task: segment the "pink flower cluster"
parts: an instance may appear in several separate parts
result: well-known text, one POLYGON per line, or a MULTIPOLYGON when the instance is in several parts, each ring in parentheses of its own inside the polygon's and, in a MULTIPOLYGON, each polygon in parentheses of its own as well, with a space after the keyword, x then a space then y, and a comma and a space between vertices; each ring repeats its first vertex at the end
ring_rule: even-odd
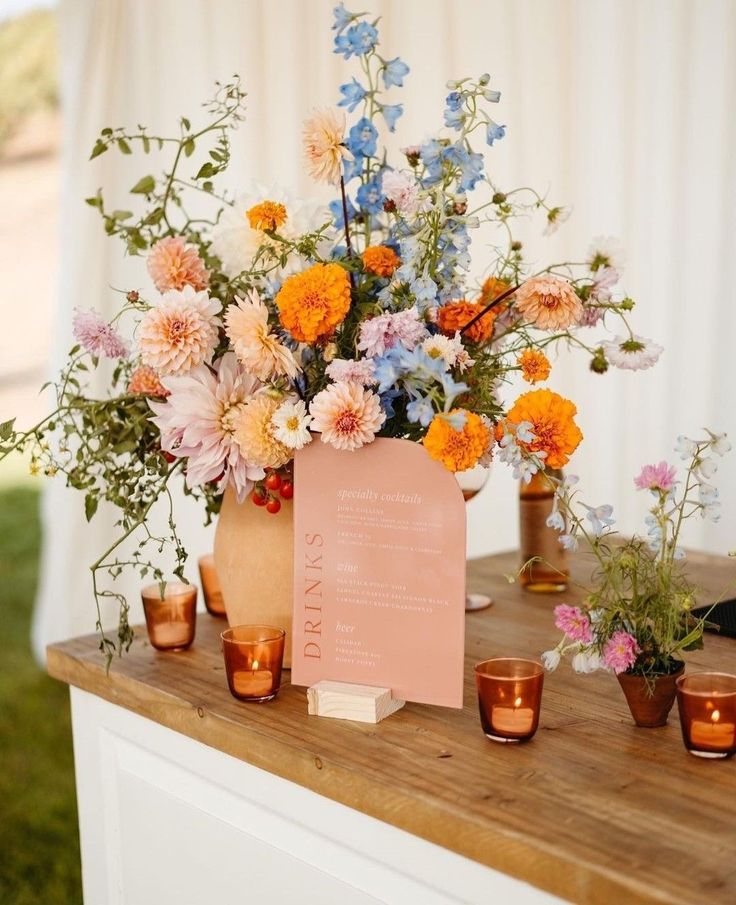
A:
POLYGON ((73 321, 73 335, 77 342, 83 346, 85 350, 96 356, 103 355, 111 359, 124 358, 129 355, 129 347, 115 329, 103 319, 99 313, 92 309, 75 309, 73 321))
POLYGON ((640 649, 634 636, 622 629, 613 633, 603 647, 602 658, 604 665, 617 674, 624 672, 633 666, 639 653, 640 649))
POLYGON ((593 642, 593 631, 589 616, 578 607, 563 604, 556 607, 554 611, 556 627, 572 640, 585 644, 593 642))
POLYGON ((641 472, 634 480, 635 485, 637 489, 667 492, 671 491, 674 487, 676 483, 676 470, 674 466, 670 466, 666 461, 662 461, 655 465, 647 465, 643 466, 641 472))
POLYGON ((367 357, 377 357, 400 343, 409 351, 413 350, 419 342, 426 337, 427 333, 425 325, 420 319, 416 306, 403 311, 378 315, 364 322, 361 326, 358 348, 366 353, 367 357))
POLYGON ((372 359, 347 360, 341 359, 334 359, 326 368, 326 375, 337 383, 352 382, 367 386, 377 383, 375 375, 375 365, 372 359))

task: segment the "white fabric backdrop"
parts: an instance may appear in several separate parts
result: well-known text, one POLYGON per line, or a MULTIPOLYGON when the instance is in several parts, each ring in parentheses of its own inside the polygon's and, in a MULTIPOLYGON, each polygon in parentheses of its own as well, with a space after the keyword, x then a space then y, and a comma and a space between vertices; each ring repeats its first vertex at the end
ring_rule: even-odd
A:
MULTIPOLYGON (((418 142, 440 122, 447 78, 489 71, 502 96, 497 118, 508 125, 508 136, 488 153, 494 178, 503 187, 526 184, 550 190, 550 199, 575 206, 573 218, 551 239, 531 238, 529 246, 537 260, 579 259, 593 235, 619 235, 628 256, 624 285, 641 303, 634 316, 637 331, 660 341, 668 349, 653 372, 590 375, 582 358, 563 355, 556 364, 551 385, 576 399, 586 440, 573 462, 593 501, 614 503, 624 531, 634 530, 646 504, 632 492, 632 477, 641 463, 668 456, 675 436, 709 425, 735 435, 733 350, 736 322, 731 277, 736 249, 736 124, 732 97, 736 84, 736 2, 721 0, 373 0, 355 5, 381 15, 383 53, 404 58, 412 69, 401 98, 406 108, 395 144, 418 142)), ((164 132, 183 113, 195 119, 199 102, 210 96, 213 81, 239 72, 249 93, 247 121, 236 139, 231 188, 248 179, 276 180, 304 193, 315 191, 300 166, 300 121, 312 107, 336 103, 338 85, 354 74, 353 66, 331 52, 331 0, 105 0, 62 0, 62 87, 65 110, 62 272, 54 369, 69 346, 71 309, 80 303, 110 313, 117 301, 111 288, 146 284, 141 261, 121 259, 121 247, 104 236, 95 213, 81 201, 103 184, 120 207, 125 191, 143 171, 139 162, 110 153, 88 164, 88 151, 101 126, 142 123, 164 132)), ((44 502, 45 546, 34 636, 35 645, 94 629, 88 566, 113 538, 111 517, 105 512, 86 525, 79 496, 57 482, 48 489, 44 502)), ((486 491, 469 506, 469 554, 473 556, 515 546, 517 537, 516 486, 502 466, 496 467, 486 491)), ((726 510, 721 523, 692 526, 689 545, 722 552, 736 546, 736 455, 723 462, 719 476, 726 510)), ((198 512, 188 506, 182 520, 192 559, 210 548, 211 536, 199 527, 198 512)), ((132 575, 120 584, 133 601, 140 581, 132 575)), ((481 244, 475 247, 478 274, 486 267, 481 244)))

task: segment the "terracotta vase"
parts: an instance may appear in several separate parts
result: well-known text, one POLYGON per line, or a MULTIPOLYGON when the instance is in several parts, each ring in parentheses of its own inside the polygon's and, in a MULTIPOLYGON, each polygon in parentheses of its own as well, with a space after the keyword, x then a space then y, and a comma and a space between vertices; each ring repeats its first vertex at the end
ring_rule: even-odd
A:
POLYGON ((676 680, 684 673, 684 664, 675 672, 665 675, 661 675, 656 678, 653 689, 647 679, 641 676, 621 673, 617 677, 625 696, 632 716, 637 726, 647 728, 665 726, 676 695, 676 680))
POLYGON ((231 626, 246 624, 266 624, 285 629, 284 669, 291 666, 293 592, 293 501, 282 501, 282 510, 273 516, 253 503, 249 497, 240 505, 231 487, 225 493, 215 535, 214 551, 215 567, 222 591, 228 621, 231 626))

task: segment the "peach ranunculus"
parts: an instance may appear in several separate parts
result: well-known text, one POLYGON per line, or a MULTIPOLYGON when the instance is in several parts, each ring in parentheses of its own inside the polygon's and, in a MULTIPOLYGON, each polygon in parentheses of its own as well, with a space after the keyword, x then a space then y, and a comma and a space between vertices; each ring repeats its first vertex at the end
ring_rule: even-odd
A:
POLYGON ((183 236, 171 236, 159 240, 152 247, 147 260, 147 268, 157 290, 162 293, 172 290, 181 290, 186 286, 191 286, 196 292, 205 289, 209 283, 209 273, 195 245, 186 242, 183 236))
POLYGON ((517 438, 517 444, 531 453, 545 452, 544 464, 549 468, 558 469, 565 466, 584 437, 574 419, 577 409, 573 402, 548 389, 538 389, 526 393, 520 396, 506 415, 506 421, 512 425, 518 425, 525 421, 531 424, 530 430, 535 439, 529 443, 525 443, 517 438))
POLYGON ((343 160, 352 160, 352 155, 344 144, 346 125, 345 112, 332 109, 316 110, 303 124, 303 145, 308 170, 314 180, 335 185, 340 183, 343 160))
POLYGON ((528 323, 541 330, 554 331, 567 329, 580 323, 583 316, 583 306, 572 286, 567 280, 548 274, 531 278, 523 283, 515 293, 515 307, 528 323))

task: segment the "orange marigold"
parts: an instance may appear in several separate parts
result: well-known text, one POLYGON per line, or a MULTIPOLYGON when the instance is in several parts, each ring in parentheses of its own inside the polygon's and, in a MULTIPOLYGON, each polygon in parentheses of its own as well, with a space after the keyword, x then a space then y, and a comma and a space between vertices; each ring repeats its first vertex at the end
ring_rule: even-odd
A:
MULTIPOLYGON (((482 285, 479 301, 484 306, 489 304, 509 289, 510 285, 507 281, 494 277, 488 277, 482 285)), ((512 296, 508 296, 508 301, 512 300, 512 296)), ((505 306, 505 302, 500 305, 505 306)))
POLYGON ((366 270, 376 275, 383 277, 391 277, 400 264, 400 259, 393 249, 380 245, 367 247, 362 254, 363 263, 366 270))
POLYGON ((532 384, 546 380, 549 376, 551 369, 551 364, 546 356, 543 352, 533 349, 525 349, 517 359, 517 363, 520 367, 522 371, 522 376, 524 380, 532 384))
POLYGON ((451 414, 462 413, 465 417, 465 423, 462 430, 456 430, 445 416, 439 415, 434 417, 422 442, 430 456, 441 463, 452 472, 464 471, 475 466, 487 450, 491 439, 490 429, 479 415, 463 409, 454 409, 451 414))
POLYGON ((524 394, 518 398, 506 417, 508 422, 517 425, 523 422, 531 422, 531 430, 536 439, 528 445, 518 441, 520 446, 534 453, 543 452, 547 454, 544 460, 547 467, 559 469, 565 466, 583 438, 583 434, 573 419, 578 410, 571 401, 548 389, 538 389, 524 394))
MULTIPOLYGON (((482 311, 484 306, 480 303, 462 300, 446 304, 438 309, 438 325, 442 333, 452 337, 458 331, 462 329, 470 320, 482 311)), ((494 311, 489 311, 463 335, 472 342, 479 343, 487 341, 492 337, 495 315, 494 311)))
POLYGON ((277 229, 285 223, 287 218, 287 212, 285 207, 282 203, 265 200, 247 210, 246 215, 252 230, 273 231, 277 229))
POLYGON ((331 334, 344 319, 350 307, 350 284, 348 273, 339 265, 334 263, 324 264, 317 263, 307 270, 287 278, 275 298, 282 326, 298 341, 310 343, 331 334))

